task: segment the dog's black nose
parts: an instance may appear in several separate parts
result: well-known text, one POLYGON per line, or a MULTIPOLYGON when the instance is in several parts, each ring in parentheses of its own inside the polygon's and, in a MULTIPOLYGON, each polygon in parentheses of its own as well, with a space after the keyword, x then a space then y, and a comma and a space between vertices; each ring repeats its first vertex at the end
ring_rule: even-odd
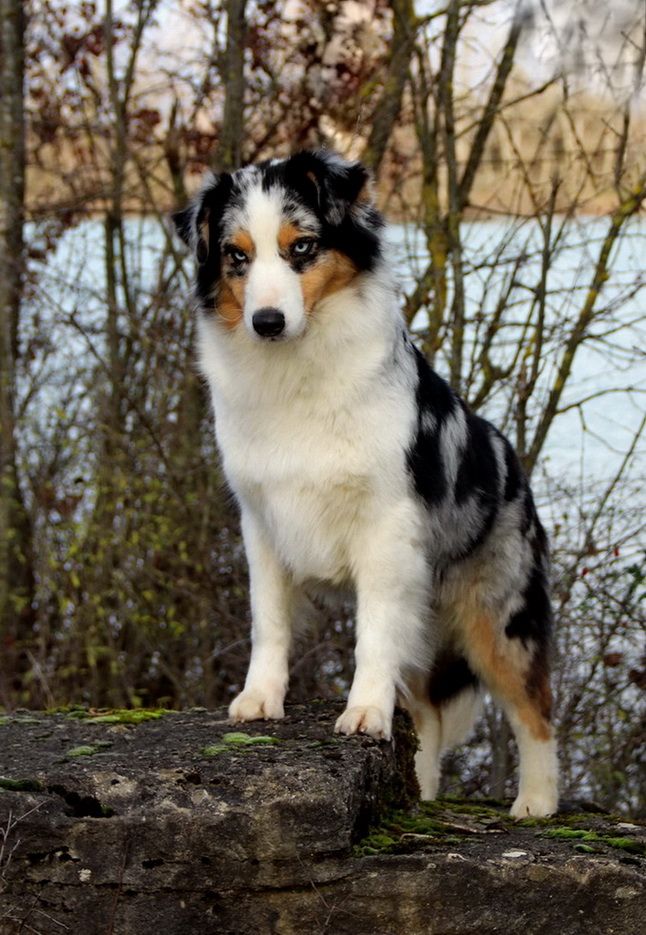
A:
POLYGON ((284 314, 276 308, 270 307, 260 309, 252 315, 252 320, 253 328, 261 337, 273 337, 281 334, 285 326, 285 321, 284 314))

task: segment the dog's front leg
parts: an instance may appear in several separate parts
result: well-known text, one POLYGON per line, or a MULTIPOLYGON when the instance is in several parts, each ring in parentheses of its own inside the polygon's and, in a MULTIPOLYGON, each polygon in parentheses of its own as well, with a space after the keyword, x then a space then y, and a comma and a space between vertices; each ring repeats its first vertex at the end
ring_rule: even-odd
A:
POLYGON ((382 517, 361 550, 356 569, 357 611, 355 661, 356 667, 346 709, 336 722, 335 731, 343 734, 366 733, 378 739, 390 739, 396 691, 404 688, 406 676, 410 671, 428 665, 427 626, 429 573, 424 550, 408 505, 404 505, 389 517, 382 517))
POLYGON ((249 567, 252 618, 251 659, 243 691, 234 699, 229 708, 229 715, 233 721, 246 721, 258 719, 278 719, 284 716, 284 699, 288 683, 288 664, 291 635, 291 622, 294 588, 289 576, 280 563, 264 533, 248 511, 242 511, 242 530, 249 567))

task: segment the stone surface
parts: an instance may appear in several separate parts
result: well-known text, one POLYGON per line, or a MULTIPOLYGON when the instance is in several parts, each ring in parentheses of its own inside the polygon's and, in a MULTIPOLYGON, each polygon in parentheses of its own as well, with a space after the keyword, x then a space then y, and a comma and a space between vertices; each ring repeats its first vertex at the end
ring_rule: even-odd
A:
POLYGON ((445 800, 436 805, 416 806, 412 764, 415 738, 404 715, 397 716, 395 744, 332 735, 338 704, 289 707, 285 721, 230 727, 223 711, 171 713, 130 725, 119 713, 100 718, 80 711, 50 715, 19 714, 0 723, 0 935, 26 932, 89 935, 136 935, 158 931, 163 935, 245 935, 319 932, 392 935, 487 933, 641 933, 646 913, 644 830, 640 825, 593 814, 559 816, 549 822, 511 823, 503 809, 492 803, 445 800))

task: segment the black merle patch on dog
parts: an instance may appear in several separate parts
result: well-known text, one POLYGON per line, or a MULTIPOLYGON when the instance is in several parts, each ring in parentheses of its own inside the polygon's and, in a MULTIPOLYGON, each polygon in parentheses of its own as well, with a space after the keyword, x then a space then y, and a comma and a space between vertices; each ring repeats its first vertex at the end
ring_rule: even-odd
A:
POLYGON ((477 516, 477 526, 458 551, 451 556, 454 560, 465 559, 485 542, 494 524, 498 511, 498 496, 499 468, 492 442, 495 431, 487 421, 473 414, 461 400, 467 423, 467 436, 456 478, 454 489, 454 496, 457 506, 470 502, 470 508, 477 516))
POLYGON ((532 642, 538 646, 544 646, 549 642, 552 626, 552 613, 547 572, 548 560, 546 535, 534 510, 534 518, 536 531, 532 544, 532 564, 522 596, 523 603, 520 609, 512 615, 505 629, 506 635, 510 638, 519 638, 525 643, 532 642))
POLYGON ((377 210, 367 203, 358 203, 358 199, 369 178, 369 172, 358 163, 344 163, 322 152, 308 152, 298 153, 283 163, 261 165, 263 188, 268 191, 273 187, 282 188, 299 203, 314 214, 320 224, 319 249, 334 249, 345 254, 361 272, 373 270, 380 255, 380 233, 384 222, 377 210))
POLYGON ((463 560, 471 556, 486 540, 494 524, 497 514, 497 507, 491 507, 481 514, 479 524, 476 530, 467 541, 463 544, 461 548, 451 554, 451 560, 456 561, 463 560))
POLYGON ((416 404, 418 415, 417 431, 412 445, 407 453, 407 464, 417 493, 429 505, 437 505, 446 495, 448 486, 440 446, 440 432, 443 424, 456 407, 456 398, 446 382, 434 372, 418 348, 412 347, 416 362, 417 372, 416 404), (424 425, 424 415, 430 418, 431 426, 424 425))
POLYGON ((457 474, 454 491, 456 503, 461 504, 471 495, 476 494, 479 504, 489 509, 497 507, 498 491, 498 466, 491 440, 492 429, 489 423, 469 411, 465 407, 467 422, 467 440, 457 474))
POLYGON ((471 670, 465 658, 449 651, 440 653, 435 663, 430 676, 428 690, 428 697, 432 704, 438 707, 446 703, 466 689, 470 688, 475 689, 478 685, 478 678, 471 670))
POLYGON ((179 235, 187 245, 194 245, 198 265, 196 281, 196 295, 203 309, 207 308, 211 303, 215 286, 221 274, 221 234, 222 220, 226 207, 231 204, 236 195, 232 176, 226 173, 218 177, 214 177, 212 185, 204 189, 198 197, 198 202, 173 215, 173 220, 179 235), (202 234, 206 226, 208 230, 208 243, 202 234))
POLYGON ((512 446, 503 434, 498 432, 498 437, 503 441, 505 456, 505 468, 506 474, 505 478, 504 497, 505 501, 510 502, 516 498, 524 481, 524 475, 517 456, 512 446))
POLYGON ((416 362, 418 381, 416 396, 419 411, 429 411, 436 417, 439 429, 449 415, 454 412, 457 402, 455 395, 446 381, 433 371, 425 357, 418 348, 412 346, 416 362))
POLYGON ((524 480, 524 493, 522 499, 522 516, 520 526, 520 530, 523 536, 526 536, 534 523, 538 523, 538 518, 535 506, 529 485, 524 480))
POLYGON ((338 226, 350 209, 357 201, 369 178, 369 172, 359 163, 346 163, 323 151, 306 151, 295 155, 284 163, 268 169, 262 184, 270 188, 273 183, 272 171, 280 172, 288 187, 298 192, 323 220, 333 226, 338 226))

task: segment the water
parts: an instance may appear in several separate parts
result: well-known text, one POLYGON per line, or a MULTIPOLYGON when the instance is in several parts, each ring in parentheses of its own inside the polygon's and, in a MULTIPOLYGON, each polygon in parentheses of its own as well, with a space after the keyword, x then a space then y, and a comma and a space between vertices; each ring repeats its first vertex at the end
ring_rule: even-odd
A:
MULTIPOLYGON (((599 298, 598 309, 605 310, 592 327, 595 337, 577 352, 571 378, 561 399, 561 408, 585 399, 582 405, 558 416, 550 430, 542 455, 542 466, 551 476, 572 478, 574 483, 601 484, 617 471, 643 419, 646 384, 643 268, 646 255, 646 217, 631 219, 610 257, 611 275, 599 298)), ((88 351, 88 340, 69 324, 70 314, 101 343, 101 326, 105 313, 105 289, 102 223, 91 219, 64 234, 44 264, 33 270, 39 287, 31 308, 51 321, 54 360, 49 360, 50 384, 41 401, 55 402, 57 388, 66 382, 54 377, 68 375, 88 351)), ((515 270, 506 323, 495 358, 502 365, 513 354, 541 272, 541 240, 539 224, 534 220, 501 219, 463 223, 461 234, 464 256, 467 317, 472 320, 466 331, 465 356, 471 354, 477 327, 473 320, 479 313, 484 324, 489 320, 503 289, 507 288, 517 255, 523 254, 523 261, 515 270)), ((557 218, 553 225, 554 254, 547 281, 546 321, 551 338, 541 359, 539 398, 544 400, 562 354, 562 341, 580 311, 609 222, 606 218, 580 218, 566 223, 557 218)), ((133 218, 125 222, 131 287, 136 307, 141 307, 158 280, 160 252, 170 232, 152 218, 133 218)), ((426 254, 421 233, 409 225, 391 225, 388 230, 389 247, 402 291, 409 290, 426 265, 426 254)), ((503 381, 481 412, 500 424, 506 417, 512 386, 503 381)), ((448 373, 447 355, 441 347, 435 366, 444 375, 448 373)), ((639 443, 631 469, 635 477, 644 445, 639 443)), ((419 313, 412 327, 423 330, 424 312, 419 313)), ((189 290, 187 273, 182 289, 189 290)))
MULTIPOLYGON (((639 428, 645 409, 646 393, 644 261, 646 257, 646 217, 632 219, 610 256, 611 275, 597 301, 599 316, 590 329, 594 337, 579 349, 558 408, 565 408, 585 399, 582 405, 556 417, 543 450, 543 463, 553 474, 587 478, 588 483, 602 481, 618 469, 639 428)), ((502 337, 509 342, 497 355, 497 363, 507 363, 521 332, 512 322, 524 322, 541 272, 541 237, 538 222, 506 219, 464 223, 461 232, 466 269, 465 284, 467 317, 481 312, 487 322, 509 280, 516 256, 523 252, 525 259, 513 276, 516 284, 510 294, 509 324, 502 337), (489 259, 496 257, 493 269, 489 259)), ((610 221, 604 218, 584 218, 568 222, 555 220, 552 240, 558 238, 547 281, 546 322, 553 335, 542 357, 538 399, 543 402, 560 363, 565 338, 582 307, 610 221)), ((389 228, 389 238, 399 262, 403 287, 409 289, 426 264, 426 254, 420 232, 403 226, 389 228)), ((502 385, 482 413, 499 422, 512 387, 502 385)), ((448 372, 447 355, 440 350, 437 370, 448 372)), ((412 327, 424 328, 424 314, 419 313, 412 327)), ((475 330, 467 329, 467 353, 475 330)), ((643 444, 637 446, 636 456, 643 452, 643 444)))

